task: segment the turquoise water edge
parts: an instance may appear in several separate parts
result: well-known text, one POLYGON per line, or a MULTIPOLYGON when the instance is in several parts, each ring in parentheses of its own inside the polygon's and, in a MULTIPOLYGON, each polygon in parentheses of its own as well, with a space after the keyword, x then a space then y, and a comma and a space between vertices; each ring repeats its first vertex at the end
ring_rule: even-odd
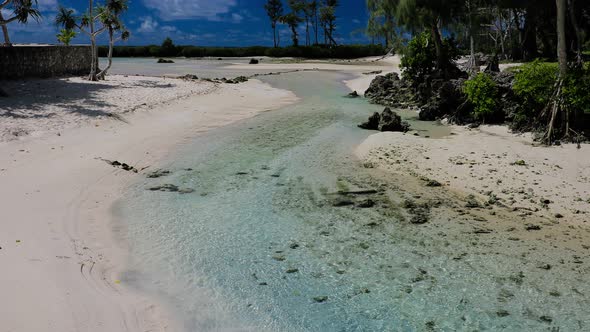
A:
MULTIPOLYGON (((341 82, 349 76, 336 72, 305 72, 263 78, 272 86, 291 90, 301 98, 301 102, 196 137, 175 151, 174 157, 158 166, 173 172, 169 176, 156 179, 142 179, 130 188, 114 210, 127 229, 124 237, 131 250, 131 263, 124 281, 142 290, 165 298, 187 331, 583 331, 587 326, 589 299, 570 290, 573 282, 579 294, 588 294, 590 287, 573 275, 537 271, 523 266, 511 247, 499 248, 494 256, 479 252, 461 260, 456 259, 456 253, 470 250, 470 241, 453 241, 435 227, 416 229, 403 222, 392 205, 395 197, 412 195, 378 171, 364 167, 353 155, 353 149, 372 133, 356 127, 380 106, 369 105, 365 100, 344 98, 348 91, 341 82), (371 190, 376 188, 390 191, 392 195, 377 201, 379 209, 365 209, 333 206, 333 193, 340 191, 371 190), (188 194, 154 192, 145 189, 163 183, 196 190, 188 194), (564 297, 546 296, 549 289, 559 292, 564 297), (520 273, 526 274, 526 281, 511 280, 520 273)), ((414 121, 415 113, 403 112, 415 128, 441 137, 451 131, 439 125, 414 121)))

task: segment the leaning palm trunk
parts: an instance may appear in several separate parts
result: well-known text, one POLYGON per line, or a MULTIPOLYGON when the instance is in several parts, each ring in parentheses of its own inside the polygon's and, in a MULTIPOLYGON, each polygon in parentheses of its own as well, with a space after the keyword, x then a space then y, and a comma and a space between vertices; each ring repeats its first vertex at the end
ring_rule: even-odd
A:
POLYGON ((91 70, 89 76, 89 81, 98 81, 97 72, 97 63, 98 59, 97 50, 95 30, 95 26, 93 12, 93 0, 89 0, 89 14, 90 22, 89 20, 90 27, 91 49, 91 58, 92 56, 91 63, 91 70))
MULTIPOLYGON (((8 25, 4 24, 1 26, 5 42, 4 45, 8 46, 12 45, 11 44, 8 32, 7 26, 8 25)), ((4 21, 4 18, 0 9, 0 21, 4 21)))
MULTIPOLYGON (((4 37, 5 42, 4 45, 6 46, 10 46, 11 44, 10 38, 9 37, 8 30, 6 25, 2 25, 2 30, 4 37)), ((1 16, 0 19, 2 19, 1 16)))
POLYGON ((108 72, 112 66, 112 61, 114 45, 115 41, 114 36, 114 31, 111 29, 109 29, 109 44, 108 59, 108 63, 106 67, 97 75, 98 79, 100 79, 104 80, 108 72))
POLYGON ((447 60, 444 52, 444 48, 442 38, 440 31, 438 27, 438 23, 436 20, 431 26, 432 37, 434 41, 437 60, 436 63, 437 70, 443 71, 446 75, 447 60))

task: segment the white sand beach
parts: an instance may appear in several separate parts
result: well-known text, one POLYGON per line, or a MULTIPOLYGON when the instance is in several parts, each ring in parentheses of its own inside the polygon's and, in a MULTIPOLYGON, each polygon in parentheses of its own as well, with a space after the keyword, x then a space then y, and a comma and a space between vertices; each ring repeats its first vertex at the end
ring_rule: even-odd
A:
POLYGON ((535 146, 530 134, 518 135, 511 133, 503 126, 483 126, 477 129, 453 126, 453 135, 447 138, 432 139, 401 133, 381 133, 373 135, 359 146, 356 154, 365 162, 398 175, 408 175, 436 180, 462 196, 474 195, 481 201, 497 200, 508 208, 516 212, 535 215, 551 221, 563 221, 573 224, 587 222, 590 218, 590 156, 587 152, 588 144, 581 145, 569 144, 555 147, 535 146))
MULTIPOLYGON (((105 160, 127 163, 141 174, 152 170, 173 151, 196 136, 222 126, 294 103, 299 99, 292 92, 276 89, 255 79, 237 85, 164 78, 114 75, 102 82, 92 83, 76 78, 7 83, 6 90, 15 97, 0 100, 0 194, 3 212, 0 221, 0 266, 9 266, 0 273, 0 291, 6 300, 0 303, 1 331, 176 331, 175 318, 162 300, 136 291, 126 285, 124 274, 127 264, 128 249, 120 237, 125 231, 122 224, 113 218, 112 207, 127 187, 137 179, 138 174, 108 164, 105 160)), ((481 203, 495 199, 515 215, 524 214, 566 226, 587 222, 590 196, 590 160, 586 152, 587 146, 565 145, 551 148, 534 146, 530 135, 510 134, 505 126, 483 126, 474 130, 452 125, 453 135, 438 140, 400 133, 379 133, 372 135, 357 147, 356 154, 367 166, 379 168, 391 174, 436 180, 459 196, 474 195, 481 203)), ((348 64, 317 62, 274 64, 261 64, 255 68, 276 71, 315 69, 341 71, 357 77, 344 82, 349 88, 362 94, 376 75, 375 71, 399 72, 399 57, 390 57, 382 60, 364 59, 348 64)), ((243 65, 230 66, 238 71, 243 65)))
POLYGON ((117 160, 140 169, 154 165, 178 145, 203 132, 295 102, 298 97, 287 91, 275 89, 256 80, 237 85, 225 85, 158 78, 114 76, 103 82, 90 83, 77 79, 46 80, 10 83, 7 89, 14 97, 2 100, 0 131, 0 199, 2 210, 0 221, 0 290, 3 300, 0 304, 0 331, 175 331, 173 317, 154 300, 127 288, 121 275, 126 265, 126 247, 117 237, 118 224, 113 221, 111 206, 120 196, 123 189, 139 175, 112 166, 100 159, 117 160))

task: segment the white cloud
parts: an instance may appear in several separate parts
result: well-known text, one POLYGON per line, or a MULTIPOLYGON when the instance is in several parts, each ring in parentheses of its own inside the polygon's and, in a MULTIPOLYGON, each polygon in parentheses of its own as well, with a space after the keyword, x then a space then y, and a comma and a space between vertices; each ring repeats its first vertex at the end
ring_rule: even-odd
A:
POLYGON ((172 32, 176 32, 179 30, 176 27, 172 26, 163 26, 162 25, 161 30, 168 33, 172 32))
POLYGON ((57 0, 38 0, 38 5, 40 10, 50 10, 54 11, 58 8, 58 4, 57 0))
POLYGON ((232 22, 235 23, 239 23, 243 20, 243 16, 239 14, 235 13, 233 13, 232 16, 232 22))
POLYGON ((230 13, 231 8, 237 5, 237 0, 150 0, 143 0, 145 6, 158 11, 160 19, 167 21, 198 18, 213 20, 219 20, 219 15, 230 13))
POLYGON ((155 32, 159 25, 159 23, 149 16, 145 17, 140 18, 141 24, 137 31, 141 33, 150 33, 155 32))

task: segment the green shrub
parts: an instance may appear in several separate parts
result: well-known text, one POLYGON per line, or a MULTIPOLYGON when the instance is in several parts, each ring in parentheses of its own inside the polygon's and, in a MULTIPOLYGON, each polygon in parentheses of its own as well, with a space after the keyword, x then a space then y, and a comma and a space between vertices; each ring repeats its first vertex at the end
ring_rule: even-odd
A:
POLYGON ((476 119, 484 121, 489 118, 497 111, 498 89, 497 85, 489 75, 485 73, 478 73, 477 75, 465 82, 464 89, 468 100, 474 105, 474 115, 476 119))
POLYGON ((538 60, 536 60, 520 67, 516 71, 513 89, 515 93, 522 101, 524 107, 531 108, 532 111, 538 111, 544 108, 549 101, 552 94, 555 82, 557 78, 558 70, 557 64, 551 63, 544 63, 538 60))
POLYGON ((590 70, 586 65, 585 69, 581 67, 577 68, 571 68, 566 79, 565 79, 563 87, 563 95, 565 103, 572 111, 590 113, 590 70))
POLYGON ((511 129, 519 131, 534 130, 538 117, 549 101, 552 95, 558 72, 558 68, 557 64, 543 62, 538 59, 532 62, 514 69, 515 75, 515 79, 513 87, 513 91, 518 99, 519 103, 515 111, 511 116, 511 129))
MULTIPOLYGON (((413 82, 422 82, 426 76, 431 74, 435 71, 437 58, 435 45, 430 33, 426 32, 423 32, 412 39, 405 48, 403 56, 401 60, 401 67, 403 71, 403 77, 413 82)), ((445 39, 443 42, 444 51, 447 55, 449 61, 456 60, 459 55, 459 51, 453 39, 445 39)))
POLYGON ((436 55, 435 50, 430 41, 430 35, 428 32, 424 32, 415 36, 408 44, 401 60, 401 69, 402 67, 404 77, 412 81, 416 80, 430 74, 435 69, 436 63, 436 55))

